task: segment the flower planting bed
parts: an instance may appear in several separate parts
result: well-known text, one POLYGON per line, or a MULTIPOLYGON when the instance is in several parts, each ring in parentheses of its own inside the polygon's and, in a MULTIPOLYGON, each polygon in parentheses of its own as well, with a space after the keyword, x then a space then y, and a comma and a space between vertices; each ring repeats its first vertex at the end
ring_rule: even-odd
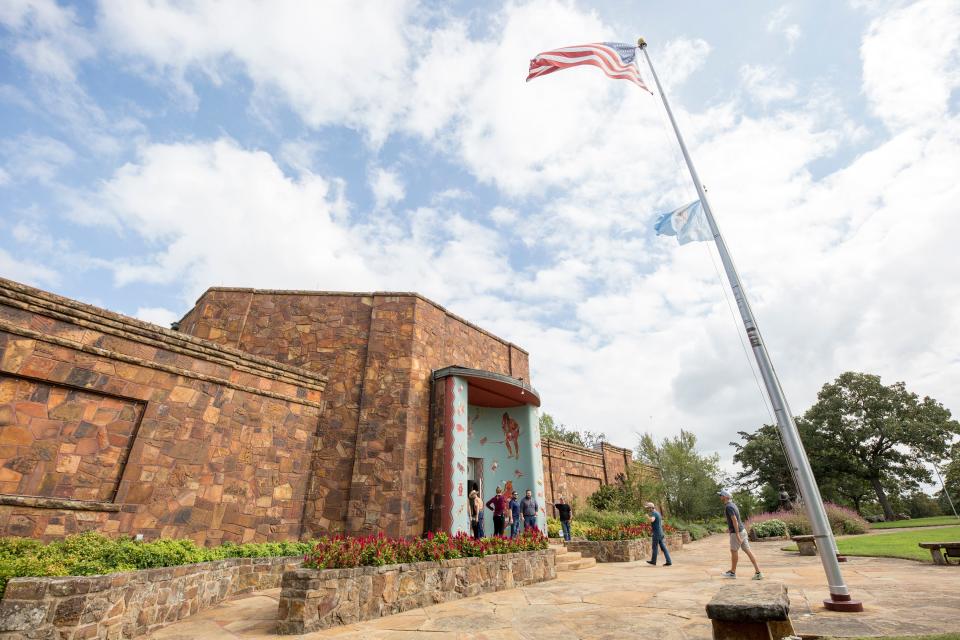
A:
POLYGON ((283 575, 301 564, 302 558, 274 557, 270 558, 232 558, 224 560, 95 576, 43 577, 20 577, 9 580, 0 607, 0 640, 49 640, 89 638, 117 640, 141 636, 223 601, 230 596, 279 586, 283 575))
MULTIPOLYGON (((651 554, 651 538, 647 537, 606 540, 575 540, 566 544, 567 551, 580 552, 585 557, 594 558, 598 563, 619 562, 632 562, 649 558, 651 554)), ((683 548, 683 534, 667 534, 665 541, 667 548, 672 552, 683 548)))
POLYGON ((516 540, 494 538, 477 541, 461 536, 451 538, 442 535, 411 541, 374 537, 359 539, 336 538, 321 542, 306 560, 304 567, 286 572, 283 577, 278 612, 278 634, 298 634, 385 616, 446 601, 542 582, 556 578, 555 551, 547 549, 547 539, 541 535, 524 534, 516 540))

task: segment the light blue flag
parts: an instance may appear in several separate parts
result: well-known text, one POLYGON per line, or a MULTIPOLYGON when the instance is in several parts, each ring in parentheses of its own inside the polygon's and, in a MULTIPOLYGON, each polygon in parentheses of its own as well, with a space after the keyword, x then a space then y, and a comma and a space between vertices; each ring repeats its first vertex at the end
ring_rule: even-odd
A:
POLYGON ((679 244, 685 244, 694 241, 712 240, 713 236, 706 219, 699 199, 689 204, 667 213, 662 214, 657 220, 654 226, 657 235, 663 235, 676 236, 679 244))

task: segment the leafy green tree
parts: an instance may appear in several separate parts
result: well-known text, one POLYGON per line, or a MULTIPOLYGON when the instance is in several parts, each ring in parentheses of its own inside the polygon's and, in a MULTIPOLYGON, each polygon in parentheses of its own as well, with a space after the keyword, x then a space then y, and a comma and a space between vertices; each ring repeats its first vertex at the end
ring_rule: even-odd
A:
POLYGON ((541 437, 548 438, 592 449, 597 448, 601 443, 605 441, 605 435, 601 433, 587 430, 581 430, 561 424, 557 424, 552 416, 547 413, 541 413, 539 420, 539 425, 541 437))
POLYGON ((933 479, 925 463, 945 459, 952 439, 960 432, 960 424, 951 419, 950 411, 930 397, 921 398, 908 390, 902 381, 883 386, 879 376, 847 371, 831 383, 825 384, 819 393, 817 401, 803 416, 814 428, 818 446, 824 446, 842 473, 860 478, 872 487, 887 519, 894 518, 893 508, 884 486, 885 482, 894 483, 904 491, 917 488, 920 483, 928 483, 933 479))
POLYGON ((699 519, 715 516, 719 510, 716 494, 720 487, 721 471, 719 465, 719 454, 703 455, 698 451, 696 437, 693 433, 682 430, 678 436, 664 439, 657 443, 651 434, 646 433, 641 436, 637 451, 639 461, 660 468, 664 496, 671 514, 682 519, 699 519))
POLYGON ((617 481, 613 484, 602 486, 588 498, 589 505, 598 510, 607 510, 625 512, 643 512, 643 503, 649 501, 657 503, 663 499, 663 485, 658 475, 647 467, 639 463, 635 462, 626 469, 626 474, 618 476, 617 481))

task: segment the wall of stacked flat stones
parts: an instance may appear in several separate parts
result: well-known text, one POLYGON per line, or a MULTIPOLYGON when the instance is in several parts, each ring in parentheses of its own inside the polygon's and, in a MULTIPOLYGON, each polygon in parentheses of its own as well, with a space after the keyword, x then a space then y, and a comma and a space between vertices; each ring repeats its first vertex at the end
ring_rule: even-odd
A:
MULTIPOLYGON (((582 540, 576 540, 566 543, 567 550, 573 552, 579 552, 585 557, 595 558, 597 562, 605 563, 610 562, 631 562, 650 559, 652 549, 650 538, 641 538, 630 540, 598 541, 582 540)), ((681 550, 684 543, 682 534, 666 535, 665 542, 667 547, 670 551, 681 550)))
POLYGON ((0 608, 0 640, 28 639, 32 640, 117 639, 142 636, 218 603, 233 595, 278 587, 285 572, 294 570, 302 563, 299 558, 239 558, 214 562, 90 577, 38 578, 14 578, 8 583, 0 608))
POLYGON ((324 392, 325 409, 320 421, 319 434, 313 462, 313 475, 304 516, 304 536, 313 537, 330 532, 341 532, 345 529, 354 461, 363 379, 373 302, 373 296, 343 294, 331 295, 306 295, 265 292, 248 289, 210 289, 181 322, 181 331, 234 346, 250 353, 323 373, 329 380, 324 392))
POLYGON ((556 578, 555 552, 550 550, 492 556, 388 566, 322 570, 297 569, 284 574, 278 612, 278 632, 282 634, 299 634, 380 617, 480 594, 509 589, 556 578))
POLYGON ((298 539, 321 403, 322 378, 243 354, 11 282, 0 282, 0 534, 50 539, 89 529, 111 534, 143 533, 147 538, 186 537, 202 542, 298 539))
POLYGON ((210 289, 181 323, 181 330, 237 346, 254 354, 317 370, 329 379, 323 396, 327 407, 321 422, 321 440, 316 459, 316 478, 304 521, 305 532, 344 530, 353 534, 381 531, 391 535, 419 535, 424 529, 430 410, 430 381, 432 370, 456 364, 530 379, 526 353, 413 294, 352 294, 210 289))

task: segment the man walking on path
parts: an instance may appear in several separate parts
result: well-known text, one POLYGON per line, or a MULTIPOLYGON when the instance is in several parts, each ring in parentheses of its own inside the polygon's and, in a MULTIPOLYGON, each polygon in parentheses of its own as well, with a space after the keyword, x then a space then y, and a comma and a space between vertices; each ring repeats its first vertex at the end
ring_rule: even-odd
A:
POLYGON ((522 522, 520 501, 517 492, 513 490, 509 505, 511 517, 511 523, 510 538, 516 538, 520 531, 522 522))
POLYGON ((560 495, 557 502, 552 504, 558 514, 562 530, 564 540, 568 543, 571 539, 571 530, 572 510, 570 505, 565 502, 564 497, 560 495))
POLYGON ((672 566, 672 561, 664 540, 665 534, 663 529, 662 516, 655 508, 654 503, 648 502, 643 505, 648 513, 652 531, 651 539, 652 553, 652 558, 646 562, 652 565, 657 565, 658 550, 662 549, 665 561, 664 566, 672 566))
POLYGON ((729 491, 723 490, 717 493, 725 507, 725 516, 727 521, 730 541, 731 559, 731 569, 721 575, 728 578, 736 578, 736 570, 738 562, 738 550, 741 549, 745 552, 755 568, 754 580, 761 580, 763 577, 755 557, 750 548, 746 530, 736 504, 732 502, 732 496, 729 491))
POLYGON ((539 505, 532 496, 532 492, 528 489, 525 494, 525 497, 521 500, 520 505, 524 521, 524 531, 537 528, 537 515, 539 511, 539 505))
POLYGON ((494 527, 494 536, 504 536, 505 513, 508 506, 508 502, 505 496, 502 495, 503 491, 502 487, 497 486, 496 491, 496 495, 486 502, 486 506, 494 511, 493 519, 494 527))

